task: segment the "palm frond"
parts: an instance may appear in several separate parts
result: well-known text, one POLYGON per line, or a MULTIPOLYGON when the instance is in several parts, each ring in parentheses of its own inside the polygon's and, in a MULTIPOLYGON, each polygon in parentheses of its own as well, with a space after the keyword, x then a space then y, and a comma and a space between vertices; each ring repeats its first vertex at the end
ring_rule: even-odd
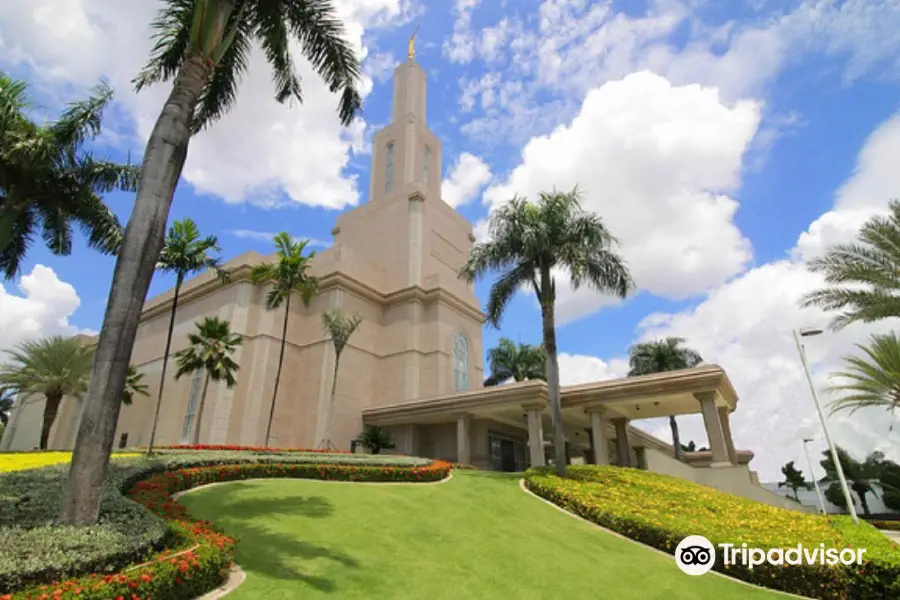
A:
POLYGON ((157 82, 167 81, 176 75, 187 53, 190 40, 190 31, 196 4, 195 0, 167 0, 159 10, 156 18, 151 24, 151 28, 156 31, 154 38, 155 42, 149 60, 133 81, 137 92, 157 82))

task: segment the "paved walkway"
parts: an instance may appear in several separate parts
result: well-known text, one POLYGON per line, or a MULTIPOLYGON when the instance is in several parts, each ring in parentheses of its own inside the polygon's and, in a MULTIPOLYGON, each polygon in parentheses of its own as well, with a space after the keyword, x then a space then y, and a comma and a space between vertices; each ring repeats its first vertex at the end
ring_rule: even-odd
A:
POLYGON ((900 531, 880 530, 880 531, 893 541, 898 544, 900 544, 900 531))

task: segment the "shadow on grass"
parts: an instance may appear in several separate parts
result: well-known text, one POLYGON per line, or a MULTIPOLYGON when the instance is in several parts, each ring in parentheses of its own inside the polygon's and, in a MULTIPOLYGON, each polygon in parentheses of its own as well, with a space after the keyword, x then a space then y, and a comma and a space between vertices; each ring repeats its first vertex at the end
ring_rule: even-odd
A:
POLYGON ((252 484, 236 483, 228 487, 228 492, 216 496, 208 516, 228 534, 238 539, 237 563, 246 571, 274 578, 300 582, 320 591, 330 593, 337 591, 337 583, 330 578, 311 574, 312 561, 325 559, 350 568, 359 568, 359 562, 346 554, 302 540, 302 520, 291 524, 296 535, 272 529, 285 526, 281 524, 265 525, 265 518, 272 516, 315 518, 331 518, 335 516, 334 505, 322 496, 289 496, 254 498, 250 497, 241 498, 230 492, 236 492, 243 488, 251 488, 252 484))

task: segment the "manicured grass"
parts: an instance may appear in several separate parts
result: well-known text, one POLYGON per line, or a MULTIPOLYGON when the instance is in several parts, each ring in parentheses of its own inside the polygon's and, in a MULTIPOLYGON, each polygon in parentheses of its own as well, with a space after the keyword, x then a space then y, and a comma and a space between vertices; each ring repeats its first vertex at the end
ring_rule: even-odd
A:
POLYGON ((467 598, 528 599, 664 598, 671 599, 726 598, 776 598, 782 595, 749 587, 712 574, 693 578, 678 571, 673 559, 566 515, 518 489, 519 475, 455 471, 450 482, 429 485, 363 484, 335 483, 300 480, 275 480, 236 482, 200 489, 180 499, 195 517, 211 521, 239 540, 236 560, 248 574, 247 581, 229 596, 229 600, 254 599, 332 598, 451 599, 467 598))

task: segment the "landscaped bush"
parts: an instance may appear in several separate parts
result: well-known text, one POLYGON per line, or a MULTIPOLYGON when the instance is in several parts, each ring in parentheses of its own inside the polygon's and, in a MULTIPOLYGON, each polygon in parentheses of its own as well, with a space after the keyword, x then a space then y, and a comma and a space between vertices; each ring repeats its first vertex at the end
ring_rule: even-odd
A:
MULTIPOLYGON (((71 452, 55 451, 23 451, 19 452, 0 453, 0 473, 31 469, 57 464, 68 463, 71 459, 71 452)), ((119 453, 113 455, 113 458, 123 458, 136 457, 141 455, 134 453, 119 453)))
MULTIPOLYGON (((186 518, 180 505, 168 498, 169 494, 206 483, 258 477, 297 477, 351 481, 430 481, 445 478, 451 469, 447 463, 434 463, 420 459, 379 460, 374 464, 338 464, 323 454, 317 464, 298 457, 264 456, 231 452, 203 452, 112 463, 101 505, 101 520, 97 526, 89 528, 53 526, 59 506, 66 470, 59 466, 0 475, 0 594, 29 587, 35 598, 41 594, 39 585, 91 573, 97 575, 67 585, 67 594, 81 588, 83 594, 97 585, 108 591, 108 577, 129 565, 149 561, 154 564, 160 561, 152 555, 165 547, 196 545, 201 549, 211 539, 218 544, 219 536, 206 525, 174 526, 170 521, 186 518), (121 493, 129 491, 132 499, 147 507, 149 511, 123 497, 121 493)), ((196 549, 197 571, 204 573, 199 589, 209 589, 208 578, 220 578, 222 558, 212 551, 207 556, 196 549)), ((184 596, 147 587, 151 581, 136 582, 130 575, 128 581, 119 582, 134 589, 131 583, 148 588, 143 592, 157 598, 194 597, 193 591, 184 596)), ((161 585, 155 571, 150 576, 155 586, 161 585)), ((117 597, 104 595, 82 596, 89 598, 117 597)))
POLYGON ((846 517, 827 518, 773 507, 676 478, 640 470, 616 467, 570 466, 568 479, 559 478, 549 468, 531 469, 525 473, 526 486, 536 494, 599 525, 671 554, 679 542, 689 535, 702 535, 714 544, 729 543, 763 549, 796 547, 799 543, 806 547, 865 548, 868 561, 862 568, 842 566, 814 565, 757 566, 752 570, 739 565, 725 566, 721 550, 717 552, 715 569, 751 583, 817 598, 862 600, 900 597, 900 550, 881 533, 866 524, 856 526, 846 517))
POLYGON ((153 450, 180 450, 199 451, 203 450, 220 451, 234 451, 257 452, 275 453, 288 452, 314 453, 335 454, 352 454, 348 451, 339 450, 317 449, 283 448, 274 448, 254 446, 226 445, 196 444, 198 445, 184 445, 156 446, 153 450))
POLYGON ((868 522, 872 525, 878 529, 884 530, 895 531, 900 531, 900 520, 893 521, 877 520, 869 520, 868 522))

